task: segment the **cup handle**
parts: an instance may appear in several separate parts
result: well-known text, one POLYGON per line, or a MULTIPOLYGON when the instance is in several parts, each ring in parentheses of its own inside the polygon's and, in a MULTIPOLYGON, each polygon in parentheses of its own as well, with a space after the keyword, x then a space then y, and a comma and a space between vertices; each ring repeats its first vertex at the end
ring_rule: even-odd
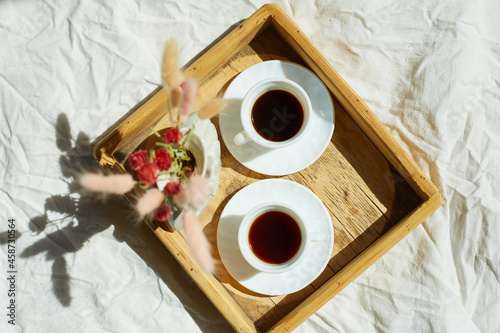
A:
POLYGON ((236 135, 233 139, 233 141, 237 146, 241 145, 249 141, 251 139, 245 131, 242 131, 236 135))
POLYGON ((329 240, 327 234, 320 232, 314 232, 313 234, 312 232, 309 238, 311 242, 321 242, 329 240))

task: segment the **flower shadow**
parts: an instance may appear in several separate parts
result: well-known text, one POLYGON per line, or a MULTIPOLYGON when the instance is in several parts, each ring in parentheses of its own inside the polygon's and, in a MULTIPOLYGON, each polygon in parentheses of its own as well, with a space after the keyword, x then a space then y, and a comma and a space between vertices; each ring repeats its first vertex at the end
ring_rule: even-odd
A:
POLYGON ((193 319, 204 332, 209 332, 217 326, 217 331, 225 330, 226 322, 215 308, 149 228, 145 223, 134 223, 138 218, 133 208, 123 196, 97 196, 82 190, 74 180, 83 172, 98 172, 98 167, 92 155, 92 145, 88 136, 81 132, 73 139, 68 119, 65 114, 59 114, 56 126, 56 143, 61 152, 60 162, 61 172, 68 184, 67 193, 53 195, 45 200, 44 214, 32 218, 29 225, 32 232, 46 235, 20 252, 21 259, 44 254, 46 260, 52 263, 52 289, 55 296, 63 307, 70 307, 73 300, 70 282, 72 278, 68 266, 68 255, 80 251, 92 237, 112 227, 114 237, 117 241, 126 243, 155 273, 177 296, 193 319), (157 256, 162 257, 161 261, 157 260, 157 256), (156 252, 154 256, 150 255, 152 251, 156 252), (55 220, 52 216, 59 216, 55 220))

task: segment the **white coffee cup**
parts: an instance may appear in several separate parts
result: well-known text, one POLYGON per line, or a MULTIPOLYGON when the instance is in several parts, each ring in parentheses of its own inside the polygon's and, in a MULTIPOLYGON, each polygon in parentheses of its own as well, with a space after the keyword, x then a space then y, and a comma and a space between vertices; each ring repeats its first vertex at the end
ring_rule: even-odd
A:
MULTIPOLYGON (((241 145, 250 141, 250 140, 263 147, 273 149, 286 147, 300 140, 304 135, 310 123, 311 102, 307 94, 303 88, 294 81, 282 78, 271 78, 259 82, 252 87, 245 95, 242 102, 240 112, 241 123, 244 130, 240 132, 232 139, 236 145, 241 145), (261 136, 255 128, 252 121, 252 110, 257 100, 264 94, 274 90, 282 90, 290 93, 300 102, 303 112, 303 121, 301 126, 297 133, 292 137, 284 141, 274 141, 261 136)), ((273 113, 269 125, 262 129, 270 136, 284 130, 294 116, 287 109, 279 110, 274 108, 268 111, 273 113)))
MULTIPOLYGON (((326 237, 323 233, 310 231, 307 221, 296 209, 284 202, 271 202, 258 205, 249 211, 244 217, 238 229, 238 245, 242 255, 249 265, 260 272, 271 273, 282 273, 290 270, 298 266, 307 254, 307 250, 311 242, 325 241, 326 237), (256 220, 264 214, 270 212, 279 212, 284 213, 293 219, 300 232, 300 244, 294 255, 286 261, 278 263, 271 263, 267 262, 257 255, 252 248, 250 237, 251 228, 253 227, 256 220)), ((264 238, 272 241, 274 236, 267 237, 264 238)))

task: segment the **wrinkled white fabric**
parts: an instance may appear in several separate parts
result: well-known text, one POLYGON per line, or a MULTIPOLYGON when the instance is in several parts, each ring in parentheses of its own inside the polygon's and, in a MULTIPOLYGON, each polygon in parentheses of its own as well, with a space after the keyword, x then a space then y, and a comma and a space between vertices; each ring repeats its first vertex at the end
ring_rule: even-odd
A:
MULTIPOLYGON (((161 1, 149 0, 29 1, 1 0, 0 5, 0 257, 0 332, 231 332, 231 328, 147 227, 131 224, 135 217, 123 213, 128 204, 123 198, 108 198, 106 203, 72 192, 73 171, 95 167, 89 144, 152 91, 160 80, 160 64, 164 43, 171 37, 178 38, 182 64, 187 62, 235 24, 253 14, 265 1, 161 1), (7 324, 7 247, 8 219, 16 220, 16 327, 7 324)), ((339 1, 277 1, 392 133, 445 196, 442 207, 298 328, 295 332, 500 332, 500 194, 500 5, 497 0, 339 1)))

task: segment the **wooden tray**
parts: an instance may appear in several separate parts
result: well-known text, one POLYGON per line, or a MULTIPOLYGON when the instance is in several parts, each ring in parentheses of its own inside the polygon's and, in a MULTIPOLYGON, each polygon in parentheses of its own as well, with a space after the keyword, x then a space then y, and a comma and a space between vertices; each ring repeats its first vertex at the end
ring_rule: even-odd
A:
MULTIPOLYGON (((317 161, 303 171, 282 178, 297 182, 309 188, 322 199, 332 218, 335 236, 335 244, 329 265, 318 279, 299 292, 279 297, 262 296, 245 290, 234 281, 221 264, 214 275, 203 273, 195 262, 181 232, 161 229, 148 222, 154 232, 235 330, 241 332, 290 332, 338 293, 417 226, 442 204, 442 198, 436 187, 428 179, 390 133, 339 75, 295 24, 277 5, 266 5, 236 27, 185 67, 184 75, 197 78, 201 82, 199 104, 223 94, 229 83, 243 70, 262 61, 276 59, 293 61, 311 69, 324 82, 334 98, 336 128, 327 149, 317 161)), ((167 95, 159 88, 108 130, 94 148, 94 156, 102 169, 125 173, 125 160, 151 133, 150 126, 160 129, 170 125, 166 113, 167 95)), ((215 238, 219 216, 230 198, 243 187, 260 179, 270 178, 247 169, 234 159, 221 140, 222 165, 219 188, 200 218, 204 231, 212 244, 214 258, 220 261, 215 238)), ((219 132, 218 117, 213 122, 219 132)))

